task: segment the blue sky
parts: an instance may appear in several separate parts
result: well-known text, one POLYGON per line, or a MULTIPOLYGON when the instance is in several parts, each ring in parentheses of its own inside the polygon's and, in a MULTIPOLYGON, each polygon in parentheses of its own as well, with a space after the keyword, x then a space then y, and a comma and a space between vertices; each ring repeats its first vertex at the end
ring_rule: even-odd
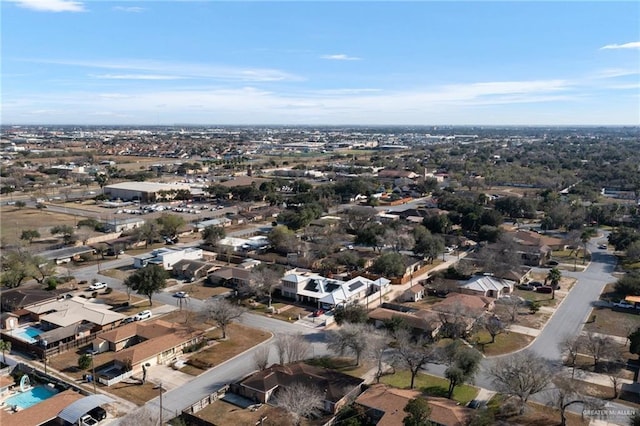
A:
POLYGON ((355 2, 136 1, 1 0, 2 67, 2 124, 289 124, 540 125, 640 125, 640 2, 419 2, 355 2))

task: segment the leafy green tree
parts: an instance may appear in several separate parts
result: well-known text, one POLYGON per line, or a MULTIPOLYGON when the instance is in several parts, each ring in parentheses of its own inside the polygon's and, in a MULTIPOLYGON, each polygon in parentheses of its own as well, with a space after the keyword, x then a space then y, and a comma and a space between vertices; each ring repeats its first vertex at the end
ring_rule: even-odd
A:
POLYGON ((384 253, 375 260, 370 268, 371 272, 382 275, 386 277, 399 277, 404 275, 405 270, 404 259, 402 255, 395 252, 384 253))
POLYGON ((411 399, 404 408, 404 410, 407 414, 403 420, 403 426, 429 426, 433 424, 429 420, 431 413, 431 409, 427 402, 424 398, 419 397, 411 399))
POLYGON ((7 287, 12 288, 20 286, 24 280, 34 275, 35 273, 35 269, 33 265, 29 260, 32 256, 27 252, 20 250, 16 251, 11 251, 7 253, 3 263, 4 272, 2 272, 2 284, 7 287))
POLYGON ((82 354, 78 359, 78 367, 82 370, 86 370, 90 368, 92 364, 92 358, 91 356, 87 354, 82 354))
POLYGON ((548 282, 551 286, 553 290, 552 299, 556 298, 555 297, 555 290, 558 288, 562 275, 561 271, 557 268, 553 267, 549 272, 546 278, 545 277, 545 282, 548 282))
POLYGON ((31 230, 23 230, 20 239, 22 240, 26 240, 30 245, 34 238, 38 238, 40 237, 40 233, 36 230, 35 230, 29 229, 31 230))
POLYGON ((204 242, 208 245, 215 246, 219 241, 225 237, 225 231, 223 227, 210 225, 206 227, 202 230, 202 235, 204 242))
POLYGON ((616 251, 623 251, 627 249, 630 245, 636 241, 640 240, 640 230, 628 227, 618 227, 609 234, 608 239, 609 243, 613 245, 616 251))
POLYGON ((148 221, 138 228, 136 228, 136 234, 139 240, 145 241, 145 248, 147 248, 149 244, 153 244, 153 243, 160 238, 160 228, 159 224, 154 221, 148 221))
POLYGON ((629 352, 633 354, 638 355, 640 359, 640 328, 638 328, 638 329, 629 335, 628 338, 630 343, 630 347, 629 352))
POLYGON ((626 274, 617 281, 614 286, 616 292, 625 295, 640 295, 640 271, 633 271, 626 274))
POLYGON ((107 184, 109 180, 109 175, 104 173, 100 173, 96 174, 95 179, 96 182, 99 186, 103 194, 104 194, 104 188, 107 184))
POLYGON ((334 308, 334 319, 338 325, 342 325, 344 323, 363 323, 367 322, 368 318, 368 313, 366 307, 362 305, 355 303, 350 303, 345 305, 343 304, 339 305, 334 308))
POLYGON ((431 263, 438 257, 438 255, 444 252, 444 241, 441 236, 431 234, 431 233, 422 226, 417 226, 414 230, 415 245, 413 249, 414 253, 422 256, 431 263))
POLYGON ((185 225, 185 220, 181 216, 170 214, 163 214, 157 219, 157 223, 160 225, 161 229, 160 231, 163 236, 173 239, 177 236, 177 233, 180 228, 185 225))
POLYGON ((152 295, 161 291, 166 285, 166 281, 169 275, 160 265, 149 265, 137 270, 124 281, 124 285, 135 291, 140 295, 144 295, 148 298, 150 307, 152 305, 152 295))
POLYGON ((0 351, 2 352, 3 360, 3 364, 5 364, 6 366, 5 352, 10 352, 11 350, 12 345, 11 341, 8 341, 0 340, 0 351))
POLYGON ((448 397, 450 400, 456 387, 469 381, 477 374, 482 357, 480 353, 476 350, 463 345, 460 345, 454 356, 453 363, 445 371, 445 377, 449 380, 448 397))
POLYGON ((273 228, 269 234, 268 238, 274 250, 280 253, 285 254, 295 251, 298 245, 298 240, 294 232, 284 225, 280 225, 273 228))
POLYGON ((74 234, 74 230, 72 226, 68 225, 56 225, 49 230, 52 235, 61 235, 63 239, 64 244, 70 244, 75 241, 76 238, 74 234))
POLYGON ((24 209, 22 208, 26 207, 26 202, 21 200, 15 202, 15 206, 19 209, 24 209))

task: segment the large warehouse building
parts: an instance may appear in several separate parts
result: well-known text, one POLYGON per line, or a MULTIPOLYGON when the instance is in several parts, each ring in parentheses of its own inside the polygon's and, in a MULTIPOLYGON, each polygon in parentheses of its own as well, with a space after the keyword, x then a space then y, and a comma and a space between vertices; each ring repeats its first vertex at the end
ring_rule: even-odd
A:
MULTIPOLYGON (((123 182, 104 186, 104 194, 111 199, 120 199, 124 201, 135 200, 146 203, 153 202, 158 198, 158 193, 165 192, 168 194, 174 193, 179 190, 185 190, 190 191, 190 186, 178 183, 137 182, 123 182)), ((170 194, 168 198, 172 198, 170 194)))

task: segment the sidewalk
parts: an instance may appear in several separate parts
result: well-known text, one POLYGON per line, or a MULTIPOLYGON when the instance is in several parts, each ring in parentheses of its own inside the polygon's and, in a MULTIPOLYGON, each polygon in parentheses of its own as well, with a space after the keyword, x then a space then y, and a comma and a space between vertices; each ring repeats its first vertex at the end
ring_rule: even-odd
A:
MULTIPOLYGON (((611 335, 592 332, 591 334, 592 334, 597 337, 604 338, 610 338, 617 343, 621 345, 626 346, 628 343, 628 339, 623 337, 611 335)), ((581 333, 581 336, 587 336, 588 332, 583 330, 581 333)))
POLYGON ((528 327, 521 326, 514 324, 513 324, 509 326, 509 331, 534 337, 536 337, 540 334, 542 330, 528 327))

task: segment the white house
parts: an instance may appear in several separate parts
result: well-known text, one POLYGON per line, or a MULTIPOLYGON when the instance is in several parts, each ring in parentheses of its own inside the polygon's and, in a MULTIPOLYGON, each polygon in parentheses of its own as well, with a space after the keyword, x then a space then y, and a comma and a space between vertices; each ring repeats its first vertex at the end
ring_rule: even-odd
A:
POLYGON ((479 275, 473 277, 469 280, 458 284, 458 289, 461 293, 496 298, 513 292, 515 284, 515 282, 509 280, 501 279, 488 275, 479 275))
POLYGON ((373 281, 359 276, 345 282, 340 280, 326 278, 309 271, 295 269, 286 273, 281 282, 281 292, 283 296, 304 302, 313 303, 324 309, 330 309, 340 304, 355 303, 362 301, 368 296, 381 291, 384 293, 390 284, 389 280, 383 278, 373 281))
POLYGON ((182 260, 199 260, 203 258, 203 249, 189 247, 185 249, 178 249, 162 248, 153 250, 152 252, 134 257, 134 268, 142 268, 150 264, 154 264, 161 265, 164 269, 169 270, 178 262, 182 260))

